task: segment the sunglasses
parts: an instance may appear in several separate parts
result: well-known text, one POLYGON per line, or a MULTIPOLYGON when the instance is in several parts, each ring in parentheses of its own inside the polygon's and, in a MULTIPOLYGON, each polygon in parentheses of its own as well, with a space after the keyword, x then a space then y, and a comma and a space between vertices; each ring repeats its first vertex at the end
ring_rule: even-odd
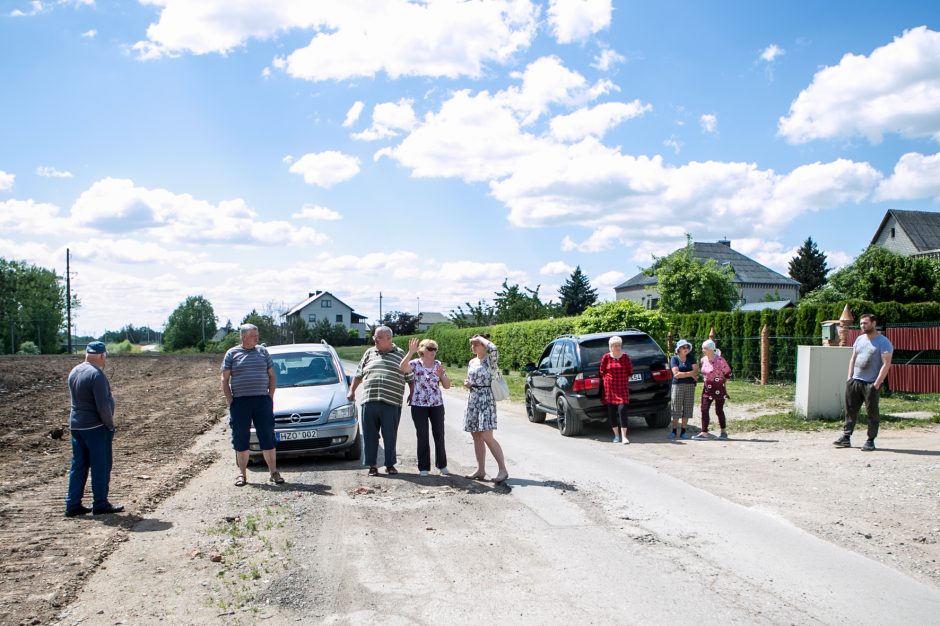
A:
POLYGON ((437 348, 435 347, 427 347, 423 350, 433 352, 437 351, 437 348))

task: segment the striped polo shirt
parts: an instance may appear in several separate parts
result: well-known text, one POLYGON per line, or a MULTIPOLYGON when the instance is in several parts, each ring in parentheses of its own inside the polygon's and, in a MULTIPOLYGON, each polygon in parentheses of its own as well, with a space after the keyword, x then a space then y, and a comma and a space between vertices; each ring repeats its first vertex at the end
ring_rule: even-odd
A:
POLYGON ((259 345, 249 350, 239 345, 228 350, 225 355, 221 369, 231 371, 230 385, 234 397, 260 396, 269 394, 269 384, 268 369, 274 367, 273 360, 265 347, 259 345))
POLYGON ((397 346, 393 346, 392 350, 384 353, 373 347, 365 352, 357 368, 355 377, 362 380, 361 387, 364 395, 361 402, 367 402, 380 401, 395 405, 402 406, 404 390, 406 381, 413 379, 413 374, 402 374, 399 368, 401 361, 405 355, 404 351, 397 346))

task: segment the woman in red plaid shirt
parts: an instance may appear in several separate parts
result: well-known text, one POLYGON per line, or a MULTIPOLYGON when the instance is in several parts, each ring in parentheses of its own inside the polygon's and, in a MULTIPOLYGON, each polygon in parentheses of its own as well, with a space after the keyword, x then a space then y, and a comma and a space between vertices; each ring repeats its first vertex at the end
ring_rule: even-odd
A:
POLYGON ((614 336, 609 339, 609 352, 602 357, 599 371, 602 382, 602 399, 607 408, 610 424, 614 434, 613 443, 629 444, 628 433, 628 418, 626 411, 629 400, 629 380, 632 373, 632 363, 628 355, 622 352, 622 339, 618 336, 614 336))

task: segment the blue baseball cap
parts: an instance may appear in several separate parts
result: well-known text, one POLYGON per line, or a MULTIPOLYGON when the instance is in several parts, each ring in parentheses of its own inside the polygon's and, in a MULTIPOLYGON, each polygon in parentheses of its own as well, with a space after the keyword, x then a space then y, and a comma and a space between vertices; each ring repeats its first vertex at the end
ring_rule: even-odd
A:
POLYGON ((93 354, 106 354, 106 346, 104 342, 98 341, 94 341, 87 344, 86 349, 86 353, 93 354))

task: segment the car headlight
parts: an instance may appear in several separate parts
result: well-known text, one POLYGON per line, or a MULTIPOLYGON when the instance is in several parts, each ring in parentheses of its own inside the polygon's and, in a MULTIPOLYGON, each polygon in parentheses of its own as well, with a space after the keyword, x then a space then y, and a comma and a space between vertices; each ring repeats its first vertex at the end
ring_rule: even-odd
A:
POLYGON ((347 404, 336 408, 331 411, 328 417, 328 421, 333 421, 346 420, 355 417, 355 405, 351 404, 347 404))

